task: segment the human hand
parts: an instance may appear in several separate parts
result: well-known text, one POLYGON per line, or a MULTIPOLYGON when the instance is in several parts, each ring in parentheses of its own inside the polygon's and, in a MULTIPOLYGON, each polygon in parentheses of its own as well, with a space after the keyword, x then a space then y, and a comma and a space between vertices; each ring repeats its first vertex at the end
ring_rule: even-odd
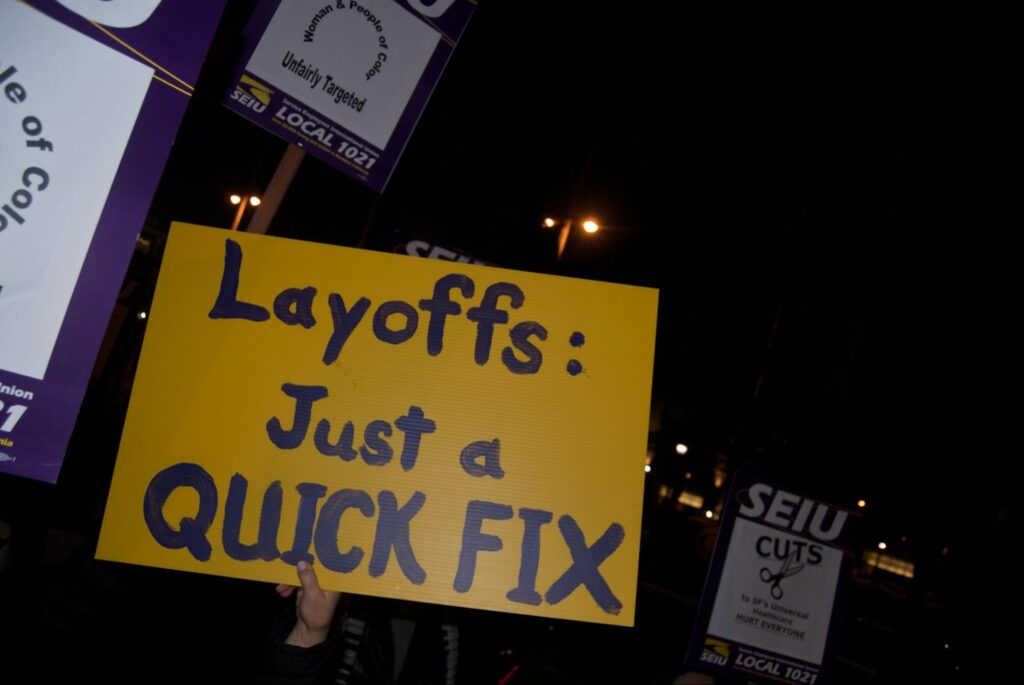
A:
POLYGON ((304 561, 300 561, 297 566, 300 587, 283 584, 277 585, 276 590, 282 597, 287 598, 297 591, 296 608, 296 624, 284 643, 301 647, 311 647, 325 641, 341 594, 340 592, 321 589, 312 566, 304 561))

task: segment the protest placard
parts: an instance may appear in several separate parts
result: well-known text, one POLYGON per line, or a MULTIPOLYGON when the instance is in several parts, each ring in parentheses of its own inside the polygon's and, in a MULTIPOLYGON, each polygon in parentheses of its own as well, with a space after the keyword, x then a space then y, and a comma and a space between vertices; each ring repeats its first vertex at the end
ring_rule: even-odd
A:
POLYGON ((633 623, 657 302, 656 290, 175 225, 169 241, 127 419, 97 555, 105 559, 292 584, 298 560, 314 561, 323 586, 363 594, 624 625, 633 623))
POLYGON ((0 340, 0 472, 53 483, 57 480, 82 399, 150 203, 224 6, 224 0, 82 2, 69 0, 33 0, 0 3, 0 340))
POLYGON ((738 472, 731 488, 687 656, 688 664, 713 673, 726 674, 758 682, 819 685, 830 679, 837 628, 833 616, 844 601, 845 585, 840 581, 850 572, 852 543, 859 520, 848 511, 805 496, 748 473, 738 472))

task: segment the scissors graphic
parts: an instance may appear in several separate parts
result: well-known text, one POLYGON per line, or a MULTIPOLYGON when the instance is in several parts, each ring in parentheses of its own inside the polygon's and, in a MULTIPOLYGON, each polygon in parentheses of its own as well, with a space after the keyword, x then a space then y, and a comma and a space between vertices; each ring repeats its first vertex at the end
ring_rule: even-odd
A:
POLYGON ((762 567, 760 571, 760 577, 763 582, 772 583, 770 591, 771 595, 774 599, 781 599, 783 596, 783 591, 780 584, 782 579, 792 576, 799 572, 804 568, 804 564, 793 564, 796 554, 795 552, 784 560, 777 574, 771 573, 770 569, 766 567, 762 567))

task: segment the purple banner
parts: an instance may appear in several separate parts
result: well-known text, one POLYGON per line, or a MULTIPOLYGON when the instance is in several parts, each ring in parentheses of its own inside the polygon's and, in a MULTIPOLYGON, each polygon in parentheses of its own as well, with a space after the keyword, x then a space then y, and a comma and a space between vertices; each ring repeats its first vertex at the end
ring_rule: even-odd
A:
POLYGON ((31 0, 26 4, 5 2, 0 8, 0 466, 0 472, 51 482, 56 480, 103 334, 172 143, 225 4, 222 0, 31 0))
POLYGON ((468 0, 438 0, 428 3, 418 0, 291 0, 263 0, 253 15, 244 33, 245 47, 233 90, 224 101, 227 107, 379 192, 383 190, 476 5, 468 0))
POLYGON ((854 533, 860 519, 853 513, 797 494, 748 474, 738 473, 730 491, 686 660, 689 665, 702 670, 760 682, 820 685, 828 679, 831 669, 830 654, 834 651, 836 626, 832 615, 844 605, 845 579, 849 574, 854 533))

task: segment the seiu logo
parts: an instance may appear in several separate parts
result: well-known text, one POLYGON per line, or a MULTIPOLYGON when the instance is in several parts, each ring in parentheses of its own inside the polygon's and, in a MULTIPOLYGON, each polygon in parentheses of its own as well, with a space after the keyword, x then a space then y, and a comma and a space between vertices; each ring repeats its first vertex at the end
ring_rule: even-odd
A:
POLYGON ((782 490, 775 490, 770 486, 759 482, 751 486, 745 493, 750 503, 741 502, 739 513, 747 518, 762 519, 771 525, 798 533, 805 532, 816 539, 827 542, 836 539, 840 534, 847 519, 847 512, 831 508, 821 503, 792 494, 782 490))
POLYGON ((266 86, 245 75, 243 75, 239 83, 236 87, 230 98, 245 107, 251 109, 257 113, 261 113, 265 111, 270 102, 273 91, 266 86))
POLYGON ((727 666, 730 654, 730 647, 729 643, 711 638, 707 638, 699 660, 721 666, 727 666))

